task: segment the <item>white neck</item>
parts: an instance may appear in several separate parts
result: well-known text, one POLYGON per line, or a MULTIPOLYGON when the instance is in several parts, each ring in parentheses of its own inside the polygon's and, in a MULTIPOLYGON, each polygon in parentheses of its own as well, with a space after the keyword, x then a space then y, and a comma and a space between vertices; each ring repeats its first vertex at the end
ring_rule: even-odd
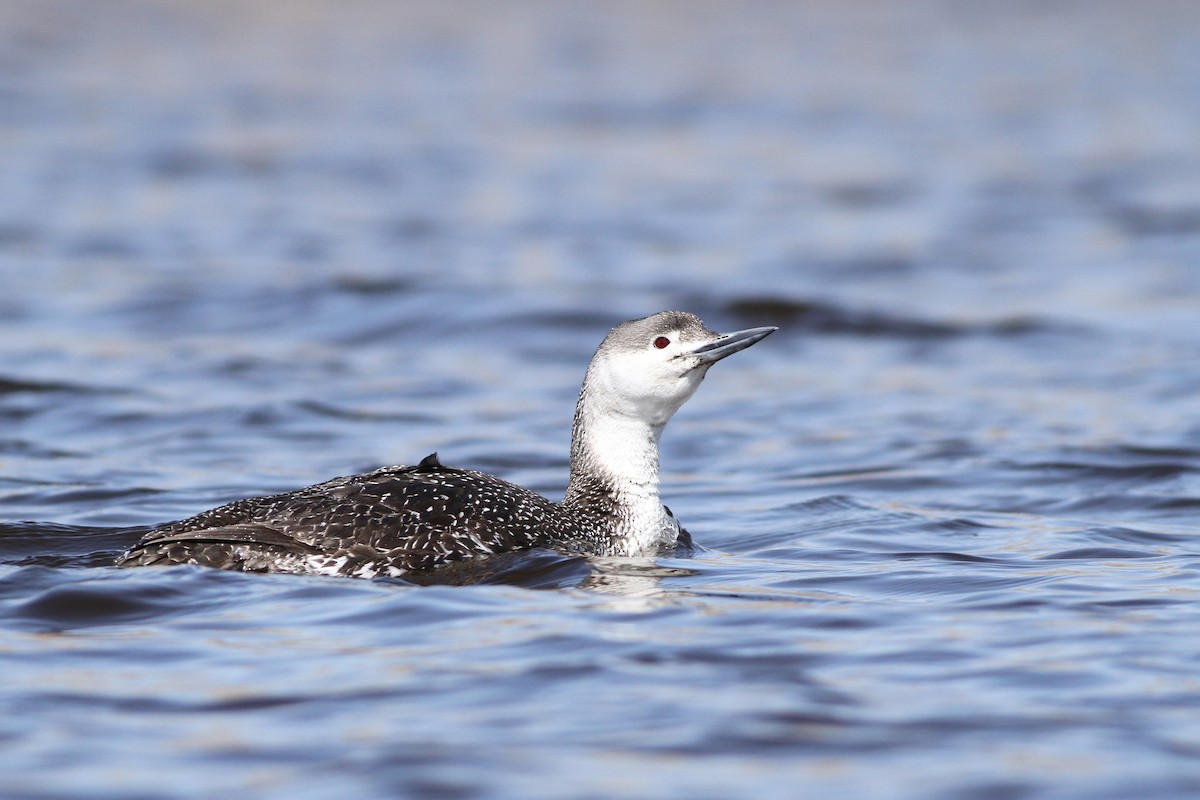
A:
POLYGON ((584 474, 604 480, 616 492, 635 495, 658 494, 659 451, 658 444, 662 428, 649 425, 641 419, 610 413, 599 413, 582 399, 574 427, 572 441, 572 475, 584 474))
POLYGON ((597 505, 612 506, 613 541, 608 555, 640 555, 654 552, 659 545, 673 542, 679 528, 661 504, 658 489, 659 459, 658 442, 664 425, 652 425, 640 417, 622 413, 592 396, 585 387, 577 407, 572 439, 571 476, 564 503, 581 507, 597 504, 596 491, 602 491, 605 495, 597 505))

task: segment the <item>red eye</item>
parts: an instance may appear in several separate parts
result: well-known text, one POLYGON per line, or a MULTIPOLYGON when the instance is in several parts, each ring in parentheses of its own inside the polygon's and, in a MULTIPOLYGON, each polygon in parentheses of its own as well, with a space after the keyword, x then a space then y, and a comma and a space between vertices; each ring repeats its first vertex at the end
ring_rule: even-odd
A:
POLYGON ((654 347, 658 349, 664 349, 670 345, 670 339, 664 336, 660 336, 655 339, 653 343, 654 347))

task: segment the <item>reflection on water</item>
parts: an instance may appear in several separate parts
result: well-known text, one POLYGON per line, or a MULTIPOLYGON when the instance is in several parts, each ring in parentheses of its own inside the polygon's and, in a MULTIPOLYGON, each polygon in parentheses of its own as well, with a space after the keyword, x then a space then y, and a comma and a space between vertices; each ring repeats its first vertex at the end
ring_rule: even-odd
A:
POLYGON ((1108 798, 1196 796, 1200 789, 1195 632, 1198 620, 1200 201, 1199 7, 1193 3, 1004 5, 977 3, 524 4, 127 2, 104 9, 67 0, 0 7, 0 611, 5 791, 16 797, 191 796, 1108 798), (595 344, 615 322, 673 306, 695 311, 718 329, 780 324, 770 348, 717 368, 663 437, 663 496, 697 540, 696 552, 642 561, 525 553, 419 584, 176 570, 114 570, 108 564, 147 527, 248 495, 269 493, 438 451, 447 463, 482 468, 555 497, 563 491, 574 397, 595 344))

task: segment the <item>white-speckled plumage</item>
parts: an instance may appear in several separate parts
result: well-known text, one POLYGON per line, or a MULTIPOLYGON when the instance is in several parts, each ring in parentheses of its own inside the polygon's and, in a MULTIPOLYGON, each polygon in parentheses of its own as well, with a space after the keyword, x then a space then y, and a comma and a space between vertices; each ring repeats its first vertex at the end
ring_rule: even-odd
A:
POLYGON ((614 327, 599 347, 588 368, 577 405, 572 434, 571 476, 562 504, 485 473, 441 465, 435 453, 414 466, 387 467, 277 495, 240 500, 155 529, 117 562, 125 566, 192 564, 246 571, 328 574, 368 578, 429 571, 449 562, 539 547, 584 554, 630 556, 650 553, 676 543, 683 531, 658 496, 658 441, 666 422, 694 392, 712 363, 765 337, 776 328, 759 328, 722 335, 709 331, 696 316, 685 312, 663 312, 614 327))

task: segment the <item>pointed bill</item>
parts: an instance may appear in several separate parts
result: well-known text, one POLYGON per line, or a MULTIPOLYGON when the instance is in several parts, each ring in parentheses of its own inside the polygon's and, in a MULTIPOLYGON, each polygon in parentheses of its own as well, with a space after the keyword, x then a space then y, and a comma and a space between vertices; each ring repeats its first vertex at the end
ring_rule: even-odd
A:
POLYGON ((775 326, 754 328, 722 334, 717 339, 694 348, 689 354, 698 358, 701 364, 712 364, 732 354, 747 348, 779 329, 775 326))

